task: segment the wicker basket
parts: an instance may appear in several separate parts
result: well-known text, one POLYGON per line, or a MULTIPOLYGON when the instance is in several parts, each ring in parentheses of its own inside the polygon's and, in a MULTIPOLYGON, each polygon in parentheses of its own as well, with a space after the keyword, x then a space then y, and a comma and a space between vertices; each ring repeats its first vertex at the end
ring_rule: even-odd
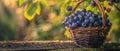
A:
MULTIPOLYGON (((99 7, 101 12, 102 12, 102 21, 103 25, 101 28, 100 26, 96 27, 81 27, 74 29, 69 29, 68 27, 66 28, 70 31, 71 35, 71 36, 73 40, 77 45, 81 47, 94 48, 99 48, 103 43, 105 39, 107 34, 110 29, 111 26, 105 26, 105 13, 103 7, 98 0, 94 0, 99 7)), ((81 2, 83 2, 83 0, 80 0, 79 2, 73 10, 72 13, 74 13, 76 9, 81 2)))

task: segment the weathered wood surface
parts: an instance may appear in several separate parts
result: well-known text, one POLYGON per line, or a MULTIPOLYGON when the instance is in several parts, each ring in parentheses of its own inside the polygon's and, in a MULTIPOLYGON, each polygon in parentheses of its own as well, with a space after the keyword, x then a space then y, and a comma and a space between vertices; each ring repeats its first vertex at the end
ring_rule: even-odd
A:
MULTIPOLYGON (((67 49, 72 48, 80 48, 82 47, 78 47, 76 44, 75 45, 73 41, 67 40, 55 40, 51 41, 0 41, 0 50, 47 50, 60 49, 66 49, 69 48, 67 49)), ((103 45, 103 49, 104 47, 107 48, 111 48, 114 47, 112 46, 117 47, 117 49, 120 49, 120 43, 106 43, 103 45)))

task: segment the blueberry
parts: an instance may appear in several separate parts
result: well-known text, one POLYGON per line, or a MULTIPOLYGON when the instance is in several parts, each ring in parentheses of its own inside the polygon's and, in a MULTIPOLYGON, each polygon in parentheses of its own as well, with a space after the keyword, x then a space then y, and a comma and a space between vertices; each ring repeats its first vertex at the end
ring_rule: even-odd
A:
POLYGON ((81 26, 81 22, 79 21, 77 21, 77 25, 78 27, 81 26))
POLYGON ((99 18, 97 19, 102 20, 102 17, 100 16, 97 17, 99 18))
POLYGON ((66 26, 64 21, 61 23, 65 26, 66 26))
POLYGON ((88 21, 90 20, 86 19, 83 21, 87 24, 90 22, 88 21))
POLYGON ((95 17, 95 14, 90 15, 93 17, 95 17))
POLYGON ((96 6, 96 4, 94 0, 92 0, 91 3, 92 6, 96 6))
POLYGON ((119 0, 115 0, 115 3, 119 3, 119 0))
POLYGON ((89 17, 90 21, 91 20, 95 19, 93 17, 89 17))
POLYGON ((67 6, 66 10, 67 8, 67 11, 72 11, 72 6, 67 6))
POLYGON ((76 16, 73 14, 70 16, 68 16, 72 18, 69 19, 71 19, 76 16))
POLYGON ((80 15, 78 15, 79 20, 82 21, 85 19, 80 15))
POLYGON ((110 2, 115 2, 115 0, 110 0, 110 2))
POLYGON ((82 15, 79 14, 78 17, 81 18, 82 18, 82 15))
POLYGON ((110 1, 107 3, 111 6, 115 3, 111 1, 110 1))
POLYGON ((95 14, 90 15, 93 17, 97 17, 97 15, 95 14))
POLYGON ((88 15, 89 13, 90 12, 86 12, 85 15, 88 15))
POLYGON ((69 17, 65 17, 65 20, 61 23, 64 23, 62 24, 66 26, 66 24, 65 24, 69 19, 69 17))
POLYGON ((108 18, 106 18, 106 23, 109 23, 110 22, 108 18))
POLYGON ((107 17, 106 19, 105 22, 106 20, 106 24, 108 27, 110 22, 108 18, 107 17))
POLYGON ((65 22, 69 20, 69 17, 65 17, 64 23, 65 22))
POLYGON ((88 15, 92 15, 93 13, 92 12, 88 12, 88 15))
POLYGON ((76 16, 78 16, 78 13, 73 14, 76 16))
POLYGON ((108 17, 107 13, 105 16, 106 17, 108 17))
POLYGON ((102 26, 102 20, 99 20, 99 25, 102 26))
POLYGON ((89 14, 85 16, 89 17, 88 18, 92 15, 89 14))
POLYGON ((104 10, 106 10, 106 7, 104 7, 104 10))
POLYGON ((88 16, 84 16, 85 19, 89 19, 89 17, 88 16))
POLYGON ((72 15, 67 18, 72 19, 73 16, 72 15))
POLYGON ((111 25, 110 21, 108 24, 107 22, 107 26, 111 26, 111 25))
POLYGON ((97 21, 95 21, 94 24, 94 26, 99 26, 99 22, 97 21))
POLYGON ((94 14, 95 17, 97 17, 97 14, 94 14))
POLYGON ((87 25, 84 21, 81 25, 82 27, 86 27, 87 25))
POLYGON ((93 25, 93 23, 89 23, 88 26, 92 27, 93 25))
POLYGON ((92 23, 94 23, 94 21, 95 21, 93 17, 89 17, 89 21, 92 23))
POLYGON ((76 28, 77 27, 77 23, 73 22, 72 24, 72 28, 76 28))
POLYGON ((78 9, 75 13, 75 14, 79 14, 80 12, 78 9))
POLYGON ((86 9, 84 8, 82 8, 82 12, 86 12, 86 9))
POLYGON ((69 19, 68 22, 70 23, 74 20, 71 19, 69 19))
POLYGON ((67 26, 70 28, 72 28, 72 25, 70 24, 67 26))
POLYGON ((68 20, 67 22, 64 23, 65 26, 68 26, 69 24, 68 20))
POLYGON ((72 18, 75 20, 79 20, 79 17, 74 16, 76 17, 72 18))
POLYGON ((85 16, 85 12, 81 12, 81 15, 84 16, 85 16))

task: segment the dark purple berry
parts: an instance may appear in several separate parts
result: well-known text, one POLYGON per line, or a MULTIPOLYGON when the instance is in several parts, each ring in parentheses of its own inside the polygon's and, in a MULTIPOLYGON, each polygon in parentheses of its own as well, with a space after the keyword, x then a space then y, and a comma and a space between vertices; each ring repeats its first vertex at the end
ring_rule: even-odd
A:
POLYGON ((88 16, 89 14, 89 12, 87 12, 84 14, 88 16))
POLYGON ((106 10, 106 7, 104 7, 104 10, 106 10))
POLYGON ((91 11, 88 12, 89 16, 90 15, 94 13, 91 11))
POLYGON ((97 17, 99 18, 97 19, 102 20, 102 17, 100 16, 97 17))
POLYGON ((72 29, 73 28, 71 23, 70 25, 69 23, 68 27, 72 29))
POLYGON ((119 0, 115 0, 115 3, 119 3, 119 0))
POLYGON ((102 26, 102 20, 99 20, 99 25, 102 26))
POLYGON ((81 26, 84 27, 88 26, 87 25, 84 21, 81 26))
POLYGON ((79 14, 80 12, 78 9, 75 13, 75 14, 79 14))
POLYGON ((93 17, 95 17, 95 14, 90 15, 93 17))
POLYGON ((109 2, 108 4, 111 6, 115 3, 110 1, 109 2))
POLYGON ((77 21, 77 25, 78 27, 81 26, 81 22, 79 21, 77 21))
POLYGON ((81 12, 81 15, 84 16, 85 16, 85 12, 81 12))
POLYGON ((78 15, 79 21, 83 21, 85 19, 80 15, 78 15))
POLYGON ((88 24, 90 22, 88 21, 90 20, 86 19, 85 18, 84 23, 88 24))
POLYGON ((94 0, 92 0, 91 3, 92 6, 96 6, 96 4, 94 0))
POLYGON ((112 10, 109 8, 107 8, 106 11, 109 12, 112 10))
POLYGON ((67 8, 67 11, 72 11, 72 6, 67 6, 66 10, 67 8))
POLYGON ((74 23, 72 23, 72 28, 76 28, 77 27, 77 23, 72 22, 74 23))
POLYGON ((89 17, 89 21, 92 23, 94 23, 95 19, 93 17, 89 17))
POLYGON ((76 17, 73 17, 74 20, 78 20, 79 18, 75 16, 76 17))
POLYGON ((106 18, 106 22, 109 23, 110 22, 108 18, 106 18))
POLYGON ((94 26, 99 26, 99 22, 97 21, 95 21, 94 24, 94 26))
POLYGON ((86 12, 86 9, 84 8, 82 8, 82 12, 86 12))
POLYGON ((115 2, 115 0, 110 0, 110 2, 115 2))
POLYGON ((108 26, 111 26, 112 24, 110 22, 106 25, 108 26))
POLYGON ((89 19, 89 17, 88 16, 84 16, 85 19, 89 19))
POLYGON ((69 22, 65 22, 64 25, 67 26, 69 25, 69 22))
POLYGON ((93 23, 89 23, 88 26, 92 27, 93 25, 93 23))

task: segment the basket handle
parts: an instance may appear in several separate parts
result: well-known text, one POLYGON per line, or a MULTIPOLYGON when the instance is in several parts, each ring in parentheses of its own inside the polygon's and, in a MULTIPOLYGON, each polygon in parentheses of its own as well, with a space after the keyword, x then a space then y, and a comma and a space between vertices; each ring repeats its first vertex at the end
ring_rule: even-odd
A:
POLYGON ((71 12, 71 14, 74 14, 75 11, 79 5, 80 4, 85 0, 79 0, 79 1, 76 6, 75 6, 71 12))
MULTIPOLYGON (((105 12, 104 8, 98 0, 94 0, 96 4, 97 4, 100 9, 100 10, 102 13, 102 21, 104 27, 106 23, 105 21, 106 17, 105 16, 105 12)), ((73 14, 79 5, 80 4, 85 0, 79 0, 79 1, 72 11, 71 14, 73 14)))

